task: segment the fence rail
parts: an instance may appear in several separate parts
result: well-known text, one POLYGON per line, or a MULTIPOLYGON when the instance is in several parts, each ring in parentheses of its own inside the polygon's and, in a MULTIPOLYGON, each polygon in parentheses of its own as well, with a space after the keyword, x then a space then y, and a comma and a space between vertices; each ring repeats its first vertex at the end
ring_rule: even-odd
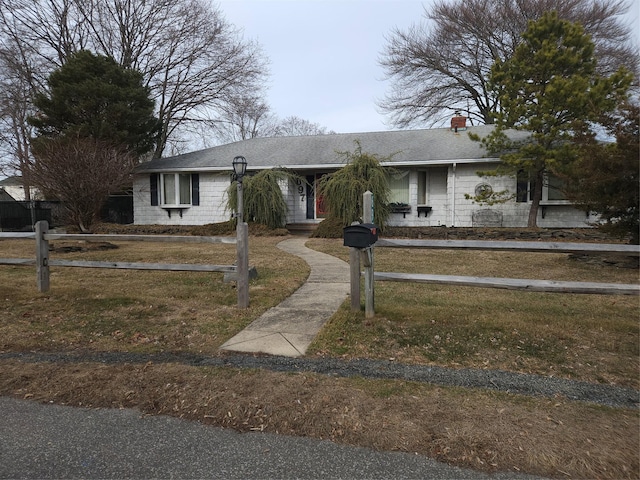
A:
MULTIPOLYGON (((467 276, 435 275, 391 272, 374 272, 374 280, 384 281, 410 282, 480 287, 554 293, 599 294, 612 295, 640 295, 640 285, 633 284, 600 283, 586 282, 521 279, 467 276)), ((636 245, 580 243, 540 242, 490 241, 448 240, 410 240, 382 239, 375 243, 376 247, 464 250, 507 251, 547 253, 602 254, 621 254, 629 256, 640 256, 640 246, 636 245)))
POLYGON ((433 284, 442 284, 516 290, 522 290, 534 292, 561 293, 592 294, 623 295, 640 295, 640 285, 585 282, 503 278, 464 276, 457 276, 422 274, 413 274, 390 272, 374 272, 374 279, 381 281, 411 282, 433 284))
POLYGON ((88 268, 128 269, 141 270, 172 271, 216 272, 220 272, 229 273, 236 272, 236 265, 184 264, 168 264, 152 263, 118 262, 86 261, 53 260, 49 259, 48 266, 88 268))
MULTIPOLYGON (((242 257, 247 255, 247 248, 237 248, 237 260, 235 265, 183 264, 146 263, 138 262, 115 262, 49 259, 49 241, 56 240, 62 240, 100 242, 137 242, 199 243, 214 244, 231 244, 246 243, 246 224, 241 224, 238 237, 223 237, 152 235, 74 234, 48 233, 48 225, 46 221, 36 222, 36 232, 31 233, 9 232, 0 232, 0 239, 34 239, 36 243, 35 258, 0 258, 0 265, 36 266, 36 270, 38 291, 45 292, 49 290, 49 266, 65 267, 92 268, 125 269, 167 271, 213 272, 234 273, 239 277, 242 273, 237 265, 247 264, 248 260, 242 257)), ((248 304, 248 291, 238 297, 239 306, 246 308, 248 304)))
MULTIPOLYGON (((371 247, 363 249, 351 248, 350 260, 351 270, 351 308, 360 310, 360 261, 364 260, 365 296, 365 316, 369 318, 375 315, 374 299, 375 293, 374 280, 383 281, 408 282, 494 288, 536 292, 617 295, 640 295, 640 284, 601 283, 508 278, 424 274, 418 273, 374 272, 374 247, 461 250, 506 251, 548 253, 591 254, 612 254, 639 257, 640 253, 640 246, 636 245, 557 242, 446 240, 420 240, 380 239, 371 247)), ((364 194, 363 203, 369 201, 368 192, 364 194)), ((369 209, 365 208, 363 218, 367 216, 369 209)), ((368 217, 367 223, 372 223, 372 218, 368 217)))
POLYGON ((506 241, 447 240, 414 240, 392 239, 381 239, 376 243, 376 247, 407 248, 448 249, 481 250, 490 251, 513 251, 547 253, 603 254, 620 254, 632 256, 640 256, 640 246, 636 245, 557 242, 506 241))
POLYGON ((124 242, 130 241, 188 243, 217 243, 236 244, 237 240, 235 237, 217 237, 195 236, 178 236, 156 235, 98 234, 67 234, 45 233, 43 238, 48 241, 52 240, 91 241, 102 241, 109 242, 113 241, 124 242))

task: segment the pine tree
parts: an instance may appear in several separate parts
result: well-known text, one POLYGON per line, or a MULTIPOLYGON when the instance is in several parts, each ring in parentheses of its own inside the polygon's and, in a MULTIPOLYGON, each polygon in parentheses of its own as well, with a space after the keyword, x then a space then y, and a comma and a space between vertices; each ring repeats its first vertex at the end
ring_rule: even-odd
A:
POLYGON ((601 219, 596 225, 604 231, 618 237, 627 238, 631 244, 640 244, 640 165, 638 155, 640 148, 639 121, 640 117, 640 106, 629 102, 624 104, 615 115, 608 115, 601 121, 609 134, 615 138, 615 142, 602 142, 597 140, 594 135, 585 136, 580 143, 581 153, 580 159, 572 165, 570 170, 566 172, 567 196, 584 210, 598 213, 601 219))
POLYGON ((608 78, 596 75, 593 43, 580 25, 559 19, 555 12, 549 12, 536 22, 531 22, 512 58, 493 64, 490 82, 500 99, 501 111, 497 112, 495 131, 482 141, 490 153, 499 154, 502 164, 491 174, 526 175, 532 186, 532 201, 527 226, 535 228, 546 175, 566 170, 567 166, 578 159, 580 152, 576 145, 576 138, 592 127, 591 122, 597 121, 604 112, 612 111, 625 98, 632 76, 622 68, 608 78), (507 129, 524 130, 531 134, 526 140, 517 142, 509 140, 507 129))
POLYGON ((67 62, 48 77, 48 92, 37 94, 33 102, 39 112, 28 120, 34 126, 36 134, 31 140, 31 149, 34 157, 26 167, 30 180, 47 196, 60 199, 68 213, 68 220, 84 231, 88 231, 109 194, 130 186, 132 172, 140 157, 153 149, 158 123, 153 114, 154 104, 139 72, 121 67, 112 59, 81 50, 69 58, 67 62))
POLYGON ((36 128, 36 141, 40 138, 45 139, 60 136, 91 138, 107 141, 140 155, 150 152, 154 145, 154 135, 158 129, 157 119, 153 116, 154 103, 150 96, 148 88, 144 86, 141 72, 120 67, 113 59, 83 50, 73 55, 62 67, 51 73, 48 79, 48 92, 37 94, 33 102, 39 113, 30 119, 30 123, 36 128))

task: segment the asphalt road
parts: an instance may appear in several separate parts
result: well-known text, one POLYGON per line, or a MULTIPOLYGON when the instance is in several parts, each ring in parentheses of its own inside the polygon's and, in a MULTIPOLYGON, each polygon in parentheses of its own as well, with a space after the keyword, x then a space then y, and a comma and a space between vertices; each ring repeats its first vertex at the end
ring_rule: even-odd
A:
POLYGON ((233 479, 375 479, 531 479, 536 477, 507 473, 488 475, 449 466, 418 455, 393 452, 379 452, 369 449, 337 445, 328 441, 261 433, 242 433, 166 416, 145 416, 134 410, 85 409, 0 397, 0 478, 7 479, 91 479, 210 478, 233 479))

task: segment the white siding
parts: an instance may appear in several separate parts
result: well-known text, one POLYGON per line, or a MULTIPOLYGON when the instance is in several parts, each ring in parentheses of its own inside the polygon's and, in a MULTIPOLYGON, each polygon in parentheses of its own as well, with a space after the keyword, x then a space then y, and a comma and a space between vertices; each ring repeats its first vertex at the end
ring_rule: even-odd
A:
MULTIPOLYGON (((1 188, 8 194, 16 201, 25 201, 26 197, 25 190, 23 186, 13 185, 7 185, 1 188)), ((30 187, 30 195, 32 200, 39 200, 43 199, 38 190, 34 187, 30 187)))
MULTIPOLYGON (((419 170, 412 171, 409 189, 411 210, 404 219, 402 214, 390 214, 389 225, 395 226, 442 226, 469 227, 473 226, 473 213, 482 210, 490 209, 502 213, 502 227, 526 227, 530 203, 518 203, 514 200, 491 206, 476 204, 472 199, 467 199, 466 195, 474 196, 477 184, 488 183, 497 192, 507 189, 514 193, 516 188, 516 179, 509 177, 482 177, 477 174, 478 170, 489 170, 496 167, 492 164, 480 165, 457 164, 449 167, 436 167, 428 168, 422 178, 419 170), (433 208, 427 216, 423 214, 418 217, 417 206, 421 204, 424 196, 425 204, 433 208), (422 181, 424 185, 418 185, 422 181)), ((544 207, 544 219, 541 206, 538 216, 538 226, 545 228, 571 228, 588 227, 596 218, 574 208, 569 205, 549 205, 544 207)))
MULTIPOLYGON (((412 169, 409 178, 409 201, 412 209, 404 218, 402 213, 391 213, 388 223, 392 226, 442 226, 473 227, 473 213, 488 209, 502 212, 502 227, 526 227, 530 204, 511 201, 501 204, 490 206, 476 204, 470 199, 465 198, 465 194, 474 195, 476 186, 481 183, 489 183, 495 191, 508 190, 515 191, 516 179, 508 177, 479 177, 476 172, 480 169, 490 170, 496 165, 472 165, 458 164, 449 166, 412 169), (424 204, 433 208, 429 214, 418 217, 417 206, 424 204)), ((231 216, 231 212, 225 211, 227 200, 226 190, 230 183, 229 174, 201 173, 199 179, 200 205, 183 209, 181 218, 177 210, 173 210, 170 218, 167 210, 159 206, 151 206, 149 175, 137 175, 134 182, 134 223, 139 224, 186 225, 200 225, 227 221, 231 216)), ((539 211, 538 226, 545 228, 566 228, 586 227, 597 219, 573 208, 569 205, 547 205, 539 211)), ((287 223, 297 223, 316 222, 320 220, 307 219, 306 187, 303 183, 303 193, 299 193, 298 184, 289 181, 280 183, 288 209, 287 223)))
POLYGON ((307 219, 307 186, 304 181, 300 181, 300 183, 289 181, 287 185, 283 188, 283 192, 287 205, 287 223, 303 223, 314 222, 314 219, 307 219))
POLYGON ((141 225, 149 224, 168 225, 202 225, 230 220, 231 212, 225 211, 227 200, 226 191, 230 184, 229 174, 214 174, 200 173, 199 178, 200 205, 183 208, 181 217, 178 210, 171 210, 171 217, 168 210, 159 206, 151 206, 149 175, 139 175, 135 177, 133 189, 134 207, 134 223, 141 225))

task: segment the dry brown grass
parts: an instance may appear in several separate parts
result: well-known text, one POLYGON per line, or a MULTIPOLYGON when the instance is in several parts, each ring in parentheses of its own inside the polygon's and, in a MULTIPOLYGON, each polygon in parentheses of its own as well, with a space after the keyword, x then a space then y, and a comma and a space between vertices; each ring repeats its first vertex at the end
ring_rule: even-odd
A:
POLYGON ((287 374, 264 371, 239 371, 231 369, 192 367, 181 365, 26 364, 15 361, 0 361, 0 392, 34 400, 81 406, 116 408, 132 407, 149 414, 165 414, 245 431, 261 431, 292 435, 301 435, 383 450, 414 452, 456 465, 490 472, 499 471, 523 472, 556 478, 638 478, 638 416, 636 411, 610 409, 552 399, 534 399, 493 392, 437 387, 401 381, 341 379, 311 374, 287 374))
MULTIPOLYGON (((603 383, 613 383, 637 388, 640 384, 640 326, 638 322, 639 297, 541 293, 453 286, 384 282, 376 282, 376 317, 366 320, 362 312, 353 312, 344 307, 323 330, 312 346, 315 353, 370 358, 392 358, 403 362, 500 369, 565 377, 603 383)), ((375 254, 376 270, 455 275, 487 276, 620 283, 638 283, 638 271, 572 260, 565 254, 449 251, 430 252, 426 250, 378 248, 375 254)), ((307 245, 348 260, 348 249, 338 240, 313 239, 307 245)))
MULTIPOLYGON (((130 365, 27 363, 0 359, 0 394, 77 405, 101 407, 133 407, 150 414, 167 414, 247 431, 258 430, 328 439, 349 444, 420 453, 454 464, 489 471, 518 471, 558 478, 640 478, 638 455, 640 424, 637 411, 592 406, 560 399, 531 398, 492 392, 428 386, 404 381, 339 379, 310 374, 292 374, 166 364, 130 365)), ((543 373, 638 387, 638 298, 540 294, 474 288, 378 283, 376 287, 376 319, 366 320, 361 312, 352 313, 346 305, 335 315, 314 344, 315 354, 351 357, 393 358, 399 361, 543 373)), ((305 262, 276 248, 281 238, 251 237, 249 262, 258 268, 259 278, 250 284, 251 307, 246 311, 235 308, 236 294, 232 284, 222 283, 222 274, 147 272, 52 267, 51 292, 37 294, 33 267, 0 266, 0 352, 87 350, 149 352, 189 352, 216 355, 220 344, 293 291, 308 276, 305 262)), ((434 253, 377 249, 377 269, 452 274, 510 276, 635 283, 639 272, 568 261, 565 255, 514 256, 445 252, 434 253)), ((92 260, 231 263, 235 255, 234 246, 125 243, 115 250, 51 254, 55 257, 92 260)), ((33 241, 0 241, 0 257, 33 257, 33 241)), ((347 252, 339 240, 312 239, 307 245, 346 258, 347 252)))
MULTIPOLYGON (((251 265, 257 268, 259 278, 250 283, 251 304, 249 310, 236 309, 237 297, 234 283, 223 283, 223 273, 165 272, 51 267, 50 292, 37 294, 33 267, 0 267, 0 277, 3 287, 0 297, 0 310, 5 320, 0 327, 0 350, 54 350, 74 348, 105 350, 217 352, 218 347, 267 309, 283 300, 297 288, 309 274, 308 265, 300 258, 287 254, 274 246, 283 239, 276 237, 257 237, 250 240, 251 265)), ((128 242, 119 244, 117 249, 102 250, 80 243, 88 252, 58 253, 55 243, 51 258, 131 262, 194 263, 227 265, 235 262, 235 245, 146 243, 128 242)), ((33 255, 33 241, 3 241, 0 245, 0 256, 26 258, 33 255)))

